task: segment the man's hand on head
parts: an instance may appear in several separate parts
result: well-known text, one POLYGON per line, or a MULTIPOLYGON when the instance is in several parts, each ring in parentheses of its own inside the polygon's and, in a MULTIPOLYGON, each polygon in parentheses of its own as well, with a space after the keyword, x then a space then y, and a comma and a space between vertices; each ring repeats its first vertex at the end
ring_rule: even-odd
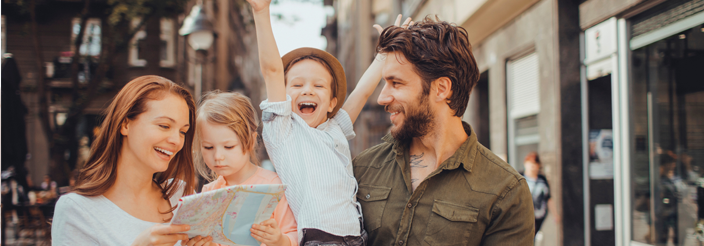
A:
MULTIPOLYGON (((401 25, 402 14, 399 14, 396 19, 395 22, 394 26, 405 28, 407 28, 406 29, 414 24, 411 17, 409 17, 405 20, 403 24, 401 25)), ((384 29, 381 25, 377 24, 374 24, 373 27, 379 32, 380 36, 384 29)))

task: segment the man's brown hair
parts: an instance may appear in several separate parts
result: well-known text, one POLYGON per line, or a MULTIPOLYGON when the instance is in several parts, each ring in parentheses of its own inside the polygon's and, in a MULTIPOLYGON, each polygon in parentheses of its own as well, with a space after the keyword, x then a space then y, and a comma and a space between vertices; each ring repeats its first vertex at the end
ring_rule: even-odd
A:
POLYGON ((451 88, 452 92, 447 101, 448 106, 455 111, 454 116, 460 117, 464 114, 469 98, 472 89, 479 79, 479 71, 471 50, 467 32, 463 27, 459 27, 444 21, 427 17, 422 21, 414 24, 407 28, 392 26, 385 29, 380 36, 376 51, 381 53, 396 52, 401 52, 412 65, 415 71, 423 81, 422 85, 424 95, 428 95, 430 91, 430 86, 433 81, 441 77, 448 77, 452 83, 451 88))

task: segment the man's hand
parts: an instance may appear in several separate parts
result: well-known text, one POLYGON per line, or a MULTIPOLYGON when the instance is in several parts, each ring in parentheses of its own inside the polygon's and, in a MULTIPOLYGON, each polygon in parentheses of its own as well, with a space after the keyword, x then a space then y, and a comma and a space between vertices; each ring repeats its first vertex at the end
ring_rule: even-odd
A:
POLYGON ((185 225, 167 225, 157 224, 139 234, 135 240, 131 245, 138 246, 148 246, 165 245, 171 246, 180 240, 184 241, 188 240, 188 235, 180 232, 185 232, 189 230, 191 226, 185 225))
MULTIPOLYGON (((401 25, 402 14, 399 14, 396 19, 394 25, 398 27, 399 26, 406 29, 414 24, 411 17, 409 17, 405 20, 403 24, 401 25)), ((378 24, 374 24, 373 26, 379 33, 380 35, 383 31, 383 28, 378 24)))
POLYGON ((277 222, 273 219, 269 219, 258 224, 254 224, 250 230, 251 232, 251 236, 257 240, 269 246, 289 246, 290 242, 288 238, 282 234, 277 222))
POLYGON ((267 8, 268 8, 271 2, 271 0, 248 0, 246 1, 250 3, 254 12, 258 12, 267 8))

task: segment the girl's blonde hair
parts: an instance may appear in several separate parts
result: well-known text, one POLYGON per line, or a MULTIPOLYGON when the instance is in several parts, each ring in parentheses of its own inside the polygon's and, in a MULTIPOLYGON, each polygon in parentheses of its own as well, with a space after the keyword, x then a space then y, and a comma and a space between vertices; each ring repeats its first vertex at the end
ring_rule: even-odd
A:
MULTIPOLYGON (((211 123, 226 125, 235 132, 242 144, 244 149, 250 154, 250 161, 256 165, 259 165, 255 150, 257 143, 257 131, 258 125, 257 114, 253 107, 249 98, 237 92, 222 92, 215 90, 203 96, 199 104, 196 114, 196 122, 200 122, 207 121, 211 123)), ((201 152, 201 130, 197 128, 193 145, 194 160, 195 168, 197 172, 209 181, 217 179, 218 175, 206 165, 201 152)))

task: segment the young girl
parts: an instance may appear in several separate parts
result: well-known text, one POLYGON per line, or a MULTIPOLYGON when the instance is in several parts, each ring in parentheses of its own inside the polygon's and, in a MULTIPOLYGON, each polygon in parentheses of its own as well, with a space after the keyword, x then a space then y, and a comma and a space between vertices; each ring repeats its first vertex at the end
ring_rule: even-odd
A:
MULTIPOLYGON (((249 99, 240 93, 222 93, 215 91, 204 96, 197 112, 196 120, 198 124, 194 149, 196 168, 198 172, 212 182, 203 187, 203 191, 208 191, 234 185, 269 184, 282 184, 277 174, 257 166, 256 153, 255 151, 258 125, 256 113, 249 99)), ((269 246, 293 246, 298 245, 296 221, 285 197, 279 203, 273 213, 272 218, 252 227, 251 234, 257 240, 269 246)))
MULTIPOLYGON (((91 150, 90 157, 81 171, 74 192, 61 196, 56 205, 52 228, 52 245, 175 245, 180 239, 184 245, 188 237, 182 233, 189 230, 188 225, 165 225, 171 219, 173 209, 180 198, 193 192, 194 173, 191 152, 195 123, 194 119, 195 107, 190 92, 167 79, 157 76, 142 76, 131 81, 119 92, 107 109, 105 118, 91 150)), ((188 241, 187 245, 208 245, 211 237, 188 241)))

